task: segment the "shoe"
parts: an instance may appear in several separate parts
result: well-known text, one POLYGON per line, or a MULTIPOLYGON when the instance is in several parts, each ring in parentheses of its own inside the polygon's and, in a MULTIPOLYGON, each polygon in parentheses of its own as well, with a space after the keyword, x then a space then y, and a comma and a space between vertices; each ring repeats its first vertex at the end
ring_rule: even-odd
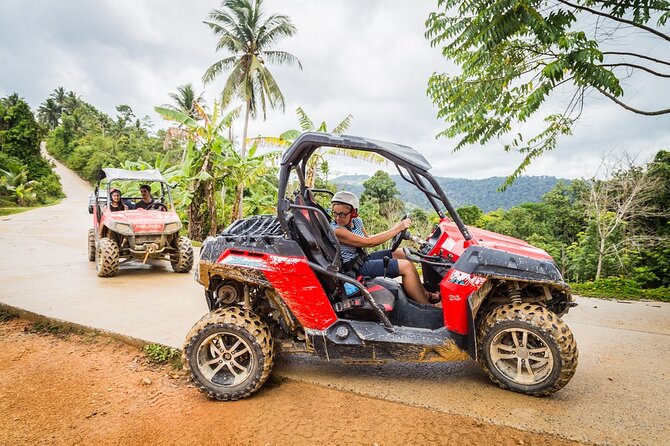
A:
POLYGON ((441 296, 439 292, 429 292, 427 297, 430 304, 437 304, 441 302, 441 296))

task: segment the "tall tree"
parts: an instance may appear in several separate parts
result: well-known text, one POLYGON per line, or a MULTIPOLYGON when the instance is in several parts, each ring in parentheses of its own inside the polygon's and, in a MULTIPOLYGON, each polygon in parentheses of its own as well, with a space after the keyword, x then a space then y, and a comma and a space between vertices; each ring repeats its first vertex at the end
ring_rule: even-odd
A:
POLYGON ((439 12, 431 13, 426 23, 426 36, 433 46, 442 46, 443 55, 461 69, 461 73, 454 75, 436 73, 429 79, 428 94, 438 108, 438 117, 446 119, 448 127, 437 136, 461 138, 455 149, 471 144, 484 143, 507 136, 504 150, 521 152, 526 157, 507 181, 508 186, 537 156, 556 147, 558 136, 570 134, 591 92, 601 95, 627 110, 644 115, 670 114, 666 104, 659 104, 659 109, 647 110, 623 101, 625 77, 627 86, 643 85, 651 77, 667 82, 670 76, 667 72, 670 61, 658 59, 656 47, 670 44, 666 23, 670 15, 670 2, 662 0, 640 1, 602 0, 477 0, 464 2, 459 0, 438 0, 439 12), (559 98, 567 92, 562 112, 548 114, 543 118, 547 126, 537 134, 523 135, 519 127, 538 111, 551 95, 559 98), (644 37, 634 39, 630 35, 644 37))
POLYGON ((404 203, 398 198, 399 192, 394 181, 386 171, 378 170, 368 179, 363 183, 364 191, 361 196, 361 203, 372 202, 377 205, 381 215, 388 218, 404 209, 404 203))
POLYGON ((636 246, 642 242, 656 241, 656 236, 640 232, 632 223, 639 220, 660 217, 668 218, 667 209, 662 208, 655 198, 667 185, 660 179, 634 164, 634 159, 627 157, 623 159, 605 160, 601 166, 603 179, 592 179, 589 183, 588 214, 596 230, 598 258, 595 279, 600 279, 603 269, 603 261, 606 255, 613 255, 620 260, 622 249, 636 246))
POLYGON ((55 89, 50 96, 55 102, 58 107, 59 114, 62 114, 64 112, 66 105, 67 92, 61 85, 55 89))
MULTIPOLYGON (((211 82, 224 71, 230 71, 221 95, 222 107, 226 107, 235 96, 244 101, 245 111, 244 126, 240 154, 243 159, 246 155, 248 124, 250 117, 255 118, 260 110, 265 120, 267 103, 271 107, 285 109, 284 97, 276 81, 267 66, 266 61, 280 65, 295 65, 302 68, 298 59, 289 52, 270 50, 281 38, 290 37, 296 33, 296 29, 287 16, 278 14, 266 16, 262 8, 262 0, 223 0, 223 9, 213 9, 209 15, 210 21, 205 22, 218 38, 217 49, 226 51, 228 55, 208 68, 202 78, 205 83, 211 82)), ((242 217, 242 204, 244 187, 241 183, 236 190, 239 214, 238 218, 242 217)))
POLYGON ((37 109, 38 114, 38 118, 41 123, 47 126, 50 130, 55 128, 59 123, 60 114, 60 110, 58 106, 53 98, 47 98, 37 109))

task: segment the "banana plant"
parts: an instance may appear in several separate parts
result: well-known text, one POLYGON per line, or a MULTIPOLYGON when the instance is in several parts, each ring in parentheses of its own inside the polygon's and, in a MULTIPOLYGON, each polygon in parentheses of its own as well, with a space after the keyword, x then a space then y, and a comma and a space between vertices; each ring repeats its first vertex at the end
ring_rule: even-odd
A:
POLYGON ((185 145, 183 161, 180 167, 181 172, 176 172, 172 178, 179 183, 186 185, 185 192, 178 197, 178 203, 183 206, 187 206, 188 227, 189 237, 196 240, 203 240, 206 220, 209 227, 208 235, 215 235, 218 226, 214 191, 215 187, 214 173, 217 169, 217 165, 222 159, 223 149, 233 145, 228 137, 231 124, 239 115, 241 106, 222 116, 219 104, 215 102, 212 114, 208 114, 203 106, 197 103, 193 103, 198 119, 195 119, 184 112, 167 107, 154 107, 155 111, 167 120, 176 123, 175 131, 168 131, 166 138, 178 138, 185 145))

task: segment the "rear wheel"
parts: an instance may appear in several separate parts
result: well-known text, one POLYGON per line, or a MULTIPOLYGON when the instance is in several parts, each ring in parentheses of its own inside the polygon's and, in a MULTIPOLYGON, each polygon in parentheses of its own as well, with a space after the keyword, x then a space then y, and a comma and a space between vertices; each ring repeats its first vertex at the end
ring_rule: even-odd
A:
POLYGON ((88 234, 88 257, 89 261, 95 261, 96 250, 95 243, 95 230, 93 229, 89 229, 88 234))
POLYGON ((491 379, 503 388, 531 395, 542 396, 551 394, 559 390, 567 384, 575 373, 578 357, 578 353, 575 340, 569 328, 561 319, 539 304, 517 303, 495 308, 485 318, 479 326, 479 361, 491 379))
POLYGON ((191 378, 196 387, 211 398, 221 400, 236 400, 247 397, 259 390, 269 376, 272 369, 274 358, 274 344, 268 327, 258 316, 251 312, 238 307, 228 307, 215 310, 206 315, 193 326, 186 338, 183 350, 183 359, 191 374, 191 378))
POLYGON ((186 236, 181 236, 177 239, 175 249, 177 250, 171 256, 171 264, 174 271, 178 273, 187 273, 192 269, 193 263, 193 249, 190 241, 186 236))
POLYGON ((96 265, 97 275, 100 277, 110 277, 114 276, 118 273, 119 263, 119 249, 117 243, 109 238, 105 237, 100 239, 96 253, 96 265))

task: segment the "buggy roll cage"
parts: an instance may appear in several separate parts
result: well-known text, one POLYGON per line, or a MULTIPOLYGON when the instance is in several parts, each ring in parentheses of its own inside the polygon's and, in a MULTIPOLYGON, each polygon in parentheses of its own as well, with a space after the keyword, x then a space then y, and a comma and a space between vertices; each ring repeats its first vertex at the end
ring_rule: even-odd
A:
POLYGON ((445 217, 444 211, 438 204, 442 204, 466 240, 470 240, 472 237, 436 180, 428 171, 432 167, 422 155, 410 147, 356 136, 309 132, 299 136, 283 155, 281 162, 279 179, 277 213, 279 223, 286 239, 291 239, 291 232, 288 223, 288 215, 291 210, 311 211, 320 224, 329 232, 329 236, 334 242, 336 252, 329 265, 324 266, 308 260, 308 264, 313 270, 357 287, 387 331, 394 333, 396 330, 384 312, 379 308, 371 294, 359 281, 341 272, 337 266, 340 253, 340 246, 333 229, 328 222, 328 217, 320 206, 308 204, 304 205, 292 202, 286 195, 290 175, 292 170, 296 172, 300 185, 299 195, 303 197, 321 190, 308 189, 305 183, 305 174, 308 160, 319 147, 335 147, 376 153, 393 162, 401 177, 426 194, 428 200, 441 218, 445 217))
MULTIPOLYGON (((444 208, 458 228, 465 240, 470 240, 472 236, 437 181, 428 171, 432 167, 422 155, 411 147, 357 136, 311 132, 301 134, 286 151, 281 159, 278 193, 278 203, 277 207, 278 219, 286 237, 291 237, 287 222, 287 212, 291 209, 304 207, 292 203, 286 195, 291 169, 296 172, 300 185, 300 193, 304 194, 307 189, 304 175, 309 159, 315 151, 321 147, 335 147, 376 153, 394 163, 401 177, 424 193, 431 204, 441 218, 445 217, 444 208)), ((319 214, 323 213, 321 209, 313 208, 319 214)))
POLYGON ((106 180, 106 187, 108 198, 111 187, 111 182, 117 180, 138 181, 144 181, 149 183, 158 182, 161 188, 161 197, 168 196, 169 203, 174 207, 171 192, 170 186, 162 175, 160 171, 156 169, 149 169, 137 171, 115 168, 100 168, 98 175, 98 181, 95 188, 95 193, 97 198, 97 192, 102 181, 106 180))

